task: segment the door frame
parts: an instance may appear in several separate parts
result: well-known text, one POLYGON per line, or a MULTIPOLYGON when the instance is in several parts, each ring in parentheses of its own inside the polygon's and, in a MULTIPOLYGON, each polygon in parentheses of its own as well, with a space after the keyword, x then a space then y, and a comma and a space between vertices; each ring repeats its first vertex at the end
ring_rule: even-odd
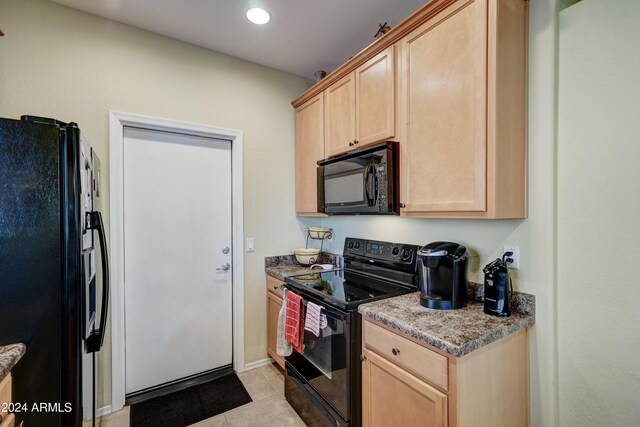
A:
POLYGON ((112 290, 111 291, 111 318, 112 400, 111 411, 116 411, 124 407, 125 399, 125 327, 124 292, 124 238, 123 169, 124 127, 126 126, 227 140, 231 142, 232 181, 232 260, 233 264, 232 277, 232 299, 233 369, 238 372, 244 371, 244 294, 243 271, 243 135, 242 131, 122 112, 109 110, 109 145, 110 165, 109 169, 110 195, 110 241, 112 290))

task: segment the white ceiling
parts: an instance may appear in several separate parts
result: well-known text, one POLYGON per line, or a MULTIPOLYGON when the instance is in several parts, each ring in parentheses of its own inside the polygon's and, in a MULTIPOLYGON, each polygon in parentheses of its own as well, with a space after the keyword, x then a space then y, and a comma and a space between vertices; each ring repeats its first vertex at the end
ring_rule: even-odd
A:
POLYGON ((294 74, 312 79, 316 70, 332 71, 371 43, 380 23, 387 22, 393 27, 424 4, 428 0, 90 0, 51 0, 57 3, 207 48, 294 74), (261 26, 250 23, 246 18, 246 10, 255 5, 263 7, 271 14, 271 22, 261 26))

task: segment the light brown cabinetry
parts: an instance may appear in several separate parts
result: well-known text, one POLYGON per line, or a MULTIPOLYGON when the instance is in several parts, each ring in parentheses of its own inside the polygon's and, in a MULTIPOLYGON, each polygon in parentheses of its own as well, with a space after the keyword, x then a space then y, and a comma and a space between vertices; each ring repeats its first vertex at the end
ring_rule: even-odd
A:
POLYGON ((494 218, 526 218, 526 30, 527 4, 521 0, 459 0, 452 3, 403 38, 399 43, 400 59, 399 87, 401 160, 403 214, 409 216, 439 216, 494 218))
POLYGON ((328 157, 338 154, 353 148, 356 140, 355 113, 355 82, 354 73, 350 73, 342 79, 330 87, 325 93, 326 100, 325 117, 325 152, 328 157))
POLYGON ((358 147, 381 141, 392 139, 395 135, 395 53, 394 46, 390 46, 356 69, 355 73, 356 83, 356 138, 358 147))
POLYGON ((283 303, 283 298, 282 281, 271 276, 266 275, 267 297, 267 354, 271 357, 284 369, 284 358, 276 353, 277 344, 277 326, 279 313, 283 303))
POLYGON ((392 46, 378 54, 328 88, 325 92, 326 105, 325 110, 325 153, 327 157, 332 156, 373 143, 385 140, 393 137, 395 128, 395 83, 394 48, 392 46))
POLYGON ((373 352, 365 349, 363 353, 366 359, 363 365, 363 426, 447 426, 447 396, 426 382, 411 374, 373 352))
POLYGON ((433 0, 399 24, 383 37, 333 72, 292 103, 297 109, 323 93, 325 97, 325 158, 377 141, 392 139, 400 142, 400 171, 401 215, 409 217, 506 218, 525 218, 527 214, 527 44, 528 2, 524 0, 433 0))
MULTIPOLYGON (((4 408, 5 404, 12 402, 12 378, 10 373, 0 382, 0 411, 4 408)), ((15 424, 15 418, 14 414, 6 412, 0 412, 0 427, 13 427, 15 424)))
POLYGON ((418 343, 407 337, 366 319, 363 325, 363 367, 362 374, 363 426, 406 425, 464 427, 489 426, 514 427, 528 426, 528 344, 526 331, 522 330, 461 357, 456 357, 418 343))
POLYGON ((321 216, 317 211, 317 161, 324 158, 324 95, 320 93, 310 99, 305 103, 297 108, 295 112, 295 132, 296 136, 295 147, 296 193, 296 214, 306 216, 321 216))

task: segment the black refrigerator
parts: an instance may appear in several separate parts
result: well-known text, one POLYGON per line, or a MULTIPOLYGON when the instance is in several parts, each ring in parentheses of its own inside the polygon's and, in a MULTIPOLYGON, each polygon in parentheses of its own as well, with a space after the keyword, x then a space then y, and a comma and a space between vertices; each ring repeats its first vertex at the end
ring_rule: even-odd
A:
POLYGON ((93 402, 84 402, 85 406, 95 409, 95 354, 103 344, 109 295, 109 272, 100 205, 100 162, 90 146, 85 142, 77 125, 34 116, 22 116, 20 120, 0 119, 0 345, 22 342, 26 345, 26 353, 13 370, 13 402, 20 404, 21 410, 15 413, 18 426, 22 420, 25 427, 81 426, 83 414, 83 368, 93 388, 93 402), (94 362, 82 364, 83 357, 94 362))

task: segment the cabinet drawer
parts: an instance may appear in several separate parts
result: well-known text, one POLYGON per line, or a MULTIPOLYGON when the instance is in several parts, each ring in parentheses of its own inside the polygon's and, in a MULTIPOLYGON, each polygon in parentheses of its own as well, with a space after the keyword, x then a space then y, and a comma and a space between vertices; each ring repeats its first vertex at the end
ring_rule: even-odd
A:
POLYGON ((283 291, 282 284, 283 286, 283 281, 274 277, 267 275, 266 276, 266 282, 267 290, 281 298, 283 297, 283 291))
POLYGON ((444 390, 448 390, 448 361, 446 357, 441 355, 387 330, 370 322, 364 321, 364 343, 365 347, 372 350, 391 361, 397 365, 413 373, 417 376, 444 390))
POLYGON ((12 384, 11 374, 8 374, 0 383, 0 403, 10 403, 12 398, 11 394, 12 384))

